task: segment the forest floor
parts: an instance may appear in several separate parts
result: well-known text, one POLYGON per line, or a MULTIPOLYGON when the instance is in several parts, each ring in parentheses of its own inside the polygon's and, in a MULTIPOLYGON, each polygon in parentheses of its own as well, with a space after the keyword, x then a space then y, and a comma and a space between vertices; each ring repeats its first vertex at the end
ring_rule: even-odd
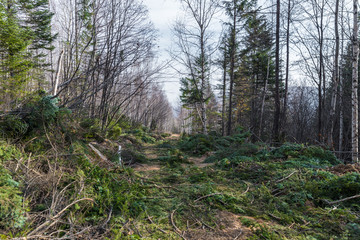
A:
POLYGON ((286 143, 276 149, 263 143, 251 143, 248 132, 240 132, 232 136, 204 135, 183 136, 155 133, 139 128, 112 135, 101 135, 91 124, 82 126, 40 129, 19 141, 0 140, 0 239, 144 239, 153 240, 182 239, 191 240, 204 239, 225 240, 262 239, 277 240, 281 239, 302 240, 358 240, 360 235, 360 164, 343 164, 329 151, 320 147, 286 143), (122 145, 121 162, 117 152, 122 145))
MULTIPOLYGON (((173 227, 183 239, 196 240, 237 240, 247 239, 252 235, 249 227, 244 226, 240 220, 240 216, 225 210, 221 211, 215 211, 212 213, 215 220, 215 226, 212 227, 199 220, 195 227, 187 225, 185 230, 180 230, 173 222, 173 227)), ((158 176, 162 167, 166 168, 157 160, 159 157, 163 157, 164 153, 160 151, 156 144, 146 144, 143 150, 146 157, 150 162, 136 165, 132 167, 135 171, 146 176, 147 180, 155 183, 162 184, 162 179, 153 178, 150 176, 158 176)), ((215 163, 206 163, 204 162, 209 155, 208 153, 202 156, 190 156, 187 163, 182 163, 181 167, 187 170, 194 167, 201 169, 208 167, 207 171, 214 171, 214 169, 210 168, 215 163)), ((173 134, 165 139, 167 141, 171 141, 173 144, 180 140, 180 134, 173 134)), ((171 186, 163 186, 163 188, 171 188, 171 186)), ((212 196, 204 196, 204 198, 210 197, 212 196)), ((177 187, 181 187, 180 183, 177 187)))
MULTIPOLYGON (((164 156, 164 152, 159 152, 159 148, 156 147, 156 144, 146 144, 143 148, 143 152, 146 157, 149 161, 148 163, 137 164, 132 168, 136 171, 140 172, 153 171, 160 170, 161 166, 156 160, 160 157, 164 156)), ((195 166, 201 168, 211 166, 215 164, 213 163, 204 163, 204 162, 209 155, 210 154, 205 154, 202 156, 192 156, 188 158, 188 162, 187 164, 183 164, 184 167, 195 166)), ((178 134, 173 134, 170 136, 165 138, 165 141, 170 141, 173 143, 175 143, 180 140, 180 135, 178 134)))

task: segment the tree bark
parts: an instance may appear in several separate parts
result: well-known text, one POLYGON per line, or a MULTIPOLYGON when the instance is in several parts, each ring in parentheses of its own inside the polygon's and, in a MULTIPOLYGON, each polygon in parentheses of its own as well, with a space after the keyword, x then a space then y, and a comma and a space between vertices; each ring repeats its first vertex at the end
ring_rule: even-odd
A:
POLYGON ((334 22, 336 42, 335 51, 334 67, 333 86, 330 114, 330 129, 328 139, 328 145, 334 148, 334 144, 333 137, 334 129, 335 115, 337 100, 338 91, 339 79, 339 62, 340 42, 338 25, 339 11, 339 0, 336 0, 335 13, 335 20, 334 22))
POLYGON ((275 107, 274 122, 273 131, 274 133, 273 138, 275 142, 279 142, 280 141, 279 137, 280 113, 280 95, 279 91, 280 79, 280 0, 277 0, 276 21, 276 53, 275 59, 276 57, 275 64, 275 107))
POLYGON ((285 124, 286 126, 287 118, 287 114, 288 88, 289 76, 290 56, 290 32, 291 12, 291 0, 289 0, 288 3, 288 8, 287 12, 288 16, 287 17, 286 44, 286 66, 285 79, 285 83, 284 102, 283 109, 282 126, 284 130, 286 129, 285 124))
POLYGON ((222 98, 222 136, 225 136, 225 123, 226 99, 226 83, 227 69, 227 65, 226 56, 227 58, 226 49, 226 45, 224 50, 223 69, 223 81, 222 98))
POLYGON ((352 43, 353 47, 352 72, 352 154, 352 158, 353 162, 358 162, 358 59, 359 55, 358 34, 358 1, 354 0, 353 3, 353 39, 352 43))
POLYGON ((233 3, 233 12, 232 27, 230 43, 230 67, 229 72, 230 78, 229 101, 228 118, 227 135, 231 135, 232 129, 232 122, 233 100, 233 88, 235 76, 235 64, 236 44, 236 25, 237 21, 236 20, 237 14, 236 1, 234 0, 233 3))

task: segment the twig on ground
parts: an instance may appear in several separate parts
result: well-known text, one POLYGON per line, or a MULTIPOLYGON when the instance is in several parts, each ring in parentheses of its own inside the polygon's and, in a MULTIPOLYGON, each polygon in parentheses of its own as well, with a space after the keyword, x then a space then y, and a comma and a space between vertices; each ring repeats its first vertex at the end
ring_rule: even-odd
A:
POLYGON ((170 219, 171 223, 173 226, 175 230, 175 234, 176 232, 183 240, 187 240, 186 239, 183 235, 180 229, 175 225, 174 218, 174 213, 175 213, 177 209, 176 209, 172 211, 170 215, 170 219))
POLYGON ((241 195, 245 195, 249 190, 250 189, 250 185, 246 182, 244 181, 247 186, 247 187, 246 191, 241 194, 241 195))
POLYGON ((219 195, 223 195, 223 193, 213 193, 208 195, 207 195, 199 198, 194 201, 195 202, 197 202, 201 200, 212 196, 219 195))
POLYGON ((176 209, 172 211, 170 215, 170 219, 171 223, 173 226, 176 232, 181 233, 180 229, 176 227, 178 226, 175 225, 174 218, 174 214, 176 211, 176 209))
POLYGON ((237 240, 243 233, 243 231, 241 229, 240 232, 233 240, 237 240))
POLYGON ((90 198, 83 198, 78 200, 77 200, 68 205, 57 214, 53 217, 52 217, 39 226, 34 230, 28 234, 28 237, 30 237, 34 234, 37 233, 44 228, 47 227, 46 229, 47 229, 55 223, 57 222, 57 218, 59 218, 67 209, 76 204, 79 202, 84 201, 89 201, 94 202, 94 200, 90 198), (51 224, 51 220, 55 222, 53 222, 51 224))
POLYGON ((152 220, 150 216, 149 216, 147 212, 146 213, 147 217, 151 224, 154 224, 156 229, 157 229, 163 233, 165 234, 169 234, 164 230, 162 229, 157 226, 156 225, 152 220))
POLYGON ((298 172, 297 170, 293 172, 289 175, 281 179, 276 181, 276 183, 279 183, 289 178, 294 174, 298 172))
POLYGON ((356 195, 342 199, 335 201, 329 202, 328 200, 324 200, 327 204, 331 205, 343 202, 349 200, 355 199, 356 198, 360 198, 360 194, 359 194, 357 195, 356 195))

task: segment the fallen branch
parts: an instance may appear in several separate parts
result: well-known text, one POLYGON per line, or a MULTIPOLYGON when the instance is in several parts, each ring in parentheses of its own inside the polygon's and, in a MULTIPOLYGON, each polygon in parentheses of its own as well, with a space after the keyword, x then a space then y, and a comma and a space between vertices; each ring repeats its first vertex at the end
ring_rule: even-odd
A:
POLYGON ((298 172, 299 171, 295 171, 293 172, 289 175, 288 176, 276 181, 276 183, 279 183, 289 178, 294 174, 298 172))
POLYGON ((241 194, 241 195, 245 195, 249 190, 250 189, 250 185, 246 182, 244 181, 247 186, 247 187, 246 191, 241 194))
POLYGON ((101 158, 100 159, 106 162, 109 160, 97 149, 90 143, 88 144, 93 151, 95 153, 96 153, 97 156, 101 158))
POLYGON ((183 235, 181 231, 176 225, 174 221, 174 215, 177 209, 176 209, 172 211, 170 215, 170 219, 171 223, 173 226, 175 230, 175 234, 176 232, 183 240, 187 240, 186 239, 183 235))
POLYGON ((240 228, 240 233, 232 240, 237 240, 243 233, 241 229, 240 228))
POLYGON ((162 229, 157 226, 156 225, 152 220, 150 216, 146 213, 147 217, 151 224, 155 225, 155 228, 162 232, 162 233, 167 234, 169 234, 164 230, 162 229))
POLYGON ((173 226, 176 232, 180 234, 181 232, 179 228, 177 228, 176 224, 175 226, 174 218, 174 214, 176 211, 176 209, 172 211, 170 215, 170 219, 171 223, 173 226))
POLYGON ((78 202, 85 201, 89 201, 94 202, 94 200, 90 198, 84 198, 77 200, 68 205, 57 214, 53 217, 52 217, 36 228, 36 229, 29 233, 28 237, 30 237, 34 234, 39 232, 39 231, 45 227, 50 226, 52 226, 54 223, 55 222, 57 222, 57 220, 56 219, 60 217, 64 212, 72 206, 78 203, 78 202), (55 221, 52 223, 51 222, 51 221, 55 221))
POLYGON ((201 200, 212 196, 219 195, 224 195, 221 193, 213 193, 208 195, 207 195, 199 198, 194 201, 195 202, 197 202, 201 200))
POLYGON ((360 194, 358 195, 356 195, 342 199, 335 201, 330 202, 326 200, 324 201, 328 204, 331 205, 343 202, 349 200, 355 199, 356 198, 360 198, 360 194))

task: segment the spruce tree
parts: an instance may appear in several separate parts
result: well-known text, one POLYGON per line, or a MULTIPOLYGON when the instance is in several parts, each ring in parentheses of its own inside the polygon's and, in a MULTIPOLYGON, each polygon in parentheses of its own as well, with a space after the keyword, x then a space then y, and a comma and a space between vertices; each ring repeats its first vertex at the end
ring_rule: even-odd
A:
POLYGON ((23 11, 25 20, 24 18, 25 27, 31 29, 31 36, 32 42, 29 48, 32 52, 32 56, 36 67, 42 67, 46 66, 44 57, 46 56, 44 50, 50 51, 54 49, 54 47, 52 44, 55 39, 57 35, 52 33, 51 28, 51 21, 54 14, 50 11, 49 6, 49 0, 19 0, 19 8, 23 11))
POLYGON ((24 94, 26 84, 29 80, 29 76, 28 74, 33 65, 30 59, 30 55, 27 49, 31 42, 31 31, 27 28, 20 26, 16 13, 16 9, 12 2, 6 1, 2 1, 0 5, 0 105, 3 110, 10 110, 12 103, 24 94))
MULTIPOLYGON (((248 16, 244 27, 246 33, 243 50, 241 52, 241 65, 239 71, 239 80, 235 83, 237 92, 237 101, 239 106, 239 102, 243 102, 243 109, 250 109, 250 126, 253 132, 257 134, 261 138, 264 133, 263 128, 265 121, 264 116, 266 100, 274 99, 270 92, 273 92, 275 83, 275 76, 274 45, 270 30, 264 16, 259 16, 256 11, 248 16), (248 99, 248 103, 244 103, 244 96, 248 99)), ((269 121, 266 125, 270 125, 269 121)), ((269 136, 271 134, 267 132, 269 136)))

